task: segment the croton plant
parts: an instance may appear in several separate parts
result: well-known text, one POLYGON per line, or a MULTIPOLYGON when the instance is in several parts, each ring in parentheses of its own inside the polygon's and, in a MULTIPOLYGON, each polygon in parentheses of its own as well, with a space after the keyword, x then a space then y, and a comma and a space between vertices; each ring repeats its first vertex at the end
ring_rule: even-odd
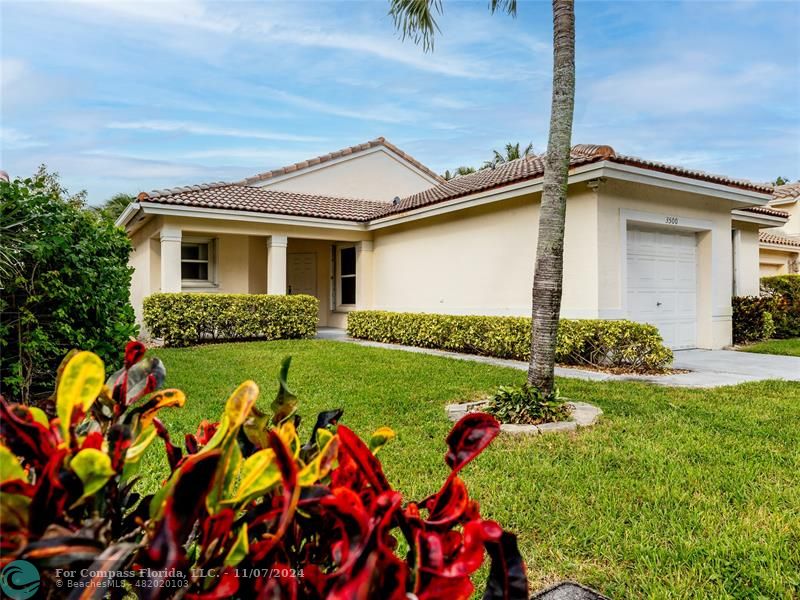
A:
POLYGON ((389 428, 380 428, 365 443, 340 421, 341 409, 320 413, 305 444, 298 438, 297 400, 285 384, 290 360, 283 361, 277 396, 268 410, 257 406, 258 385, 247 380, 231 394, 217 423, 201 422, 196 434, 185 436, 184 449, 175 444, 158 416, 159 410, 182 407, 187 400, 178 389, 161 389, 166 371, 158 358, 145 358, 145 346, 133 341, 126 347, 124 367, 105 381, 104 363, 93 353, 72 351, 60 366, 54 395, 55 419, 38 408, 0 401, 0 567, 18 558, 35 563, 42 575, 42 591, 51 597, 119 597, 219 599, 224 598, 357 598, 400 599, 469 598, 475 592, 471 578, 488 554, 492 560, 483 598, 527 598, 527 578, 514 536, 480 515, 477 503, 470 499, 459 473, 499 433, 498 421, 486 414, 467 414, 449 433, 445 458, 451 472, 438 492, 419 502, 407 502, 389 484, 375 453, 395 435, 389 428), (158 437, 165 448, 170 474, 155 494, 137 492, 143 454, 158 437))

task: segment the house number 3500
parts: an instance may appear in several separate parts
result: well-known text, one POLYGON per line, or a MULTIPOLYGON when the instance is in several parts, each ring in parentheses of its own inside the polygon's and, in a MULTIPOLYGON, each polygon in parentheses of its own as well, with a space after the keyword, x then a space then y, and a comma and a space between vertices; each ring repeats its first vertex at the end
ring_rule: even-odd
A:
POLYGON ((667 216, 665 219, 666 224, 677 225, 679 222, 679 218, 675 216, 667 216))

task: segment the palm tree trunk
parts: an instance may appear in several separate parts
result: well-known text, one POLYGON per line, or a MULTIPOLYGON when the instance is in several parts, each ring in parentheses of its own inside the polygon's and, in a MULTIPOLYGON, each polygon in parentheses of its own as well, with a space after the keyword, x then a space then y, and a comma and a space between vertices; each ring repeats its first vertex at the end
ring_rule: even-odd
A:
POLYGON ((573 0, 553 0, 554 67, 550 126, 543 181, 543 190, 540 210, 537 252, 532 297, 532 323, 531 356, 528 373, 528 382, 547 395, 553 391, 556 336, 560 314, 563 273, 563 253, 568 173, 575 90, 575 21, 573 0))

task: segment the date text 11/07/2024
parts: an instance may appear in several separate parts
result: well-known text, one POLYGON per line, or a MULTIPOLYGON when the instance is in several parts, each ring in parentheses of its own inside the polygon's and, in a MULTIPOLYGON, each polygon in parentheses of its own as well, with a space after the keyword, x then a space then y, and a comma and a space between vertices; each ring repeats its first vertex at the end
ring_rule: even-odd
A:
MULTIPOLYGON (((136 570, 118 571, 100 571, 89 569, 76 570, 56 569, 55 575, 57 579, 63 579, 90 578, 96 581, 100 579, 112 580, 117 579, 129 579, 146 578, 152 581, 167 578, 180 580, 186 578, 183 572, 173 569, 162 571, 145 568, 136 570)), ((232 571, 237 578, 303 578, 303 569, 279 568, 233 568, 232 571)), ((191 569, 191 577, 195 579, 218 576, 220 569, 191 569)))

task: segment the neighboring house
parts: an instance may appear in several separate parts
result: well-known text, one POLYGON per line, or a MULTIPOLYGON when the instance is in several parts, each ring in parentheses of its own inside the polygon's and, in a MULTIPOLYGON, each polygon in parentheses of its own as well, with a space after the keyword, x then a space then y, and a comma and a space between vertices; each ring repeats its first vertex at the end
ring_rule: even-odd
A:
MULTIPOLYGON (((447 181, 385 140, 379 139, 233 183, 212 183, 140 194, 117 221, 128 230, 134 246, 132 301, 140 319, 143 298, 154 292, 305 293, 320 298, 320 325, 344 327, 348 310, 359 309, 490 315, 529 315, 544 162, 535 155, 447 181)), ((759 292, 759 228, 783 226, 787 214, 767 206, 772 187, 617 154, 610 146, 578 145, 572 149, 567 208, 562 315, 566 318, 632 319, 656 324, 671 348, 718 348, 731 344, 731 295, 759 292)))
POLYGON ((787 212, 788 221, 779 228, 762 231, 760 235, 760 274, 764 276, 798 273, 800 269, 800 182, 774 187, 773 196, 770 206, 787 212))

